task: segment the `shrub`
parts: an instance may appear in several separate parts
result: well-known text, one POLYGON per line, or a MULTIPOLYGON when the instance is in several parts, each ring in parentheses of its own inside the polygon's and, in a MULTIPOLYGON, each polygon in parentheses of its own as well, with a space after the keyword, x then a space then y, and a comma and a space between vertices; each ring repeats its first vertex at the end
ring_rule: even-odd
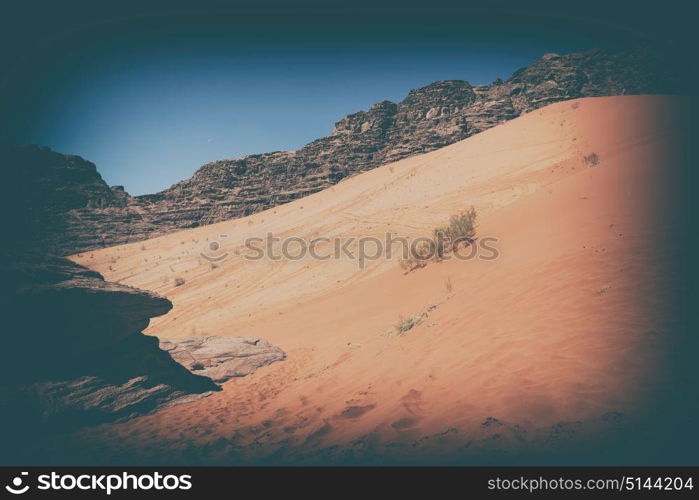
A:
POLYGON ((433 232, 434 239, 436 243, 437 257, 439 258, 443 257, 446 251, 452 251, 456 250, 459 244, 464 243, 471 244, 474 239, 477 214, 473 206, 470 209, 450 217, 449 224, 444 227, 438 227, 433 232))
POLYGON ((400 262, 401 268, 405 270, 407 273, 423 267, 427 264, 427 261, 434 257, 434 242, 429 243, 425 241, 420 243, 415 249, 411 248, 409 251, 409 257, 401 259, 400 262))
POLYGON ((461 244, 471 245, 475 239, 477 212, 472 206, 470 209, 451 216, 448 225, 433 229, 433 239, 429 241, 423 241, 414 248, 410 248, 408 252, 409 256, 400 260, 400 267, 408 273, 425 266, 429 260, 441 261, 447 253, 456 251, 461 244))
POLYGON ((394 333, 400 335, 410 330, 421 323, 424 318, 421 314, 420 316, 416 316, 405 318, 403 316, 399 316, 398 322, 394 326, 394 333))
POLYGON ((428 260, 423 260, 412 257, 408 257, 410 258, 401 259, 400 264, 401 268, 406 272, 406 274, 415 270, 426 266, 428 260))
POLYGON ((387 335, 402 335, 415 327, 425 320, 433 310, 436 309, 437 305, 431 305, 418 315, 406 318, 401 315, 395 325, 384 334, 387 335))
POLYGON ((584 157, 585 162, 590 166, 594 166, 598 165, 600 161, 599 157, 596 153, 592 153, 584 157))
POLYGON ((451 245, 451 251, 456 250, 460 243, 473 243, 473 239, 476 235, 476 219, 478 215, 475 208, 471 208, 449 218, 449 225, 444 228, 436 228, 435 232, 442 232, 451 245))

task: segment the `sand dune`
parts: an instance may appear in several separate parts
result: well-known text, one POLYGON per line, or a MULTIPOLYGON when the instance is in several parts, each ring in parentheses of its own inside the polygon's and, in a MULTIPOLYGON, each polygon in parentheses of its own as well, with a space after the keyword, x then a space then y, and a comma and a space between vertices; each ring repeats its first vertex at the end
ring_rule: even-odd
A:
POLYGON ((173 301, 174 310, 152 322, 146 333, 163 338, 197 335, 259 336, 287 351, 288 359, 224 384, 224 390, 206 399, 128 422, 86 430, 81 437, 115 456, 137 453, 145 462, 270 463, 437 461, 448 456, 463 461, 486 452, 559 445, 578 431, 614 425, 641 412, 659 383, 666 340, 672 325, 672 296, 662 292, 670 285, 672 252, 658 243, 673 228, 669 209, 676 161, 671 154, 679 133, 676 118, 684 106, 681 98, 628 96, 584 99, 551 105, 445 148, 366 172, 311 196, 251 216, 72 257, 111 280, 161 293, 173 301), (246 261, 244 239, 268 234, 306 238, 397 235, 414 237, 427 234, 452 214, 473 205, 479 213, 478 237, 496 237, 499 259, 446 260, 405 275, 395 258, 364 262, 363 270, 354 259, 246 261), (429 310, 423 322, 403 335, 385 335, 401 315, 408 318, 429 310), (212 265, 200 254, 229 257, 212 265))

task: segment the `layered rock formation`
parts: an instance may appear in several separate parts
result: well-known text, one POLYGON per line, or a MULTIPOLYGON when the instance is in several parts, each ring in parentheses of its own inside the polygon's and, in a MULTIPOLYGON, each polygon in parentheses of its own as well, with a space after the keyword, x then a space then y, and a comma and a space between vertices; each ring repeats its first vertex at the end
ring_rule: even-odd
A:
POLYGON ((0 432, 0 464, 51 455, 34 453, 43 446, 43 439, 80 427, 127 419, 205 397, 220 389, 212 379, 222 382, 234 376, 244 376, 260 367, 285 358, 281 350, 258 339, 220 339, 209 337, 182 343, 165 343, 167 351, 160 348, 158 338, 141 333, 148 325, 150 318, 165 314, 173 307, 168 299, 134 288, 104 281, 101 275, 60 257, 51 257, 30 252, 5 252, 0 260, 0 289, 4 307, 2 346, 3 357, 0 366, 0 412, 3 422, 0 432), (198 361, 188 364, 190 358, 198 361))
POLYGON ((193 374, 158 347, 158 339, 141 333, 152 317, 167 313, 173 307, 168 299, 137 289, 104 281, 100 275, 64 259, 28 253, 2 260, 3 289, 7 311, 4 321, 9 333, 2 337, 4 357, 0 369, 0 376, 3 382, 0 403, 4 420, 22 422, 12 429, 32 427, 26 421, 35 421, 36 428, 60 428, 91 424, 144 414, 173 403, 186 396, 203 395, 219 389, 209 378, 193 374))
POLYGON ((564 55, 548 54, 504 81, 497 80, 489 85, 473 85, 461 80, 441 81, 413 90, 399 103, 384 101, 340 120, 331 134, 312 142, 296 151, 275 152, 210 163, 199 168, 194 175, 157 194, 132 197, 117 187, 109 188, 96 173, 93 165, 81 159, 38 150, 21 150, 17 155, 16 162, 30 175, 41 172, 42 193, 57 185, 61 196, 36 201, 45 208, 38 211, 34 206, 32 216, 52 221, 47 231, 37 239, 40 245, 65 254, 141 239, 177 230, 248 215, 324 189, 351 175, 412 155, 434 150, 556 101, 591 96, 678 92, 679 81, 670 69, 663 66, 662 58, 646 51, 617 53, 595 50, 577 54, 564 55), (62 182, 68 180, 71 188, 64 191, 62 182))
POLYGON ((259 338, 223 337, 196 337, 161 340, 160 347, 167 352, 177 361, 195 373, 206 376, 217 382, 222 383, 232 378, 246 376, 261 367, 285 359, 286 355, 281 349, 259 338))
POLYGON ((76 249, 103 247, 123 242, 133 237, 143 239, 157 230, 157 226, 144 220, 140 203, 120 186, 109 187, 103 180, 93 163, 76 156, 57 153, 45 148, 27 146, 0 148, 0 157, 5 165, 6 184, 9 188, 0 200, 1 207, 0 216, 4 226, 14 238, 13 246, 21 245, 25 251, 62 255, 70 254, 76 249))

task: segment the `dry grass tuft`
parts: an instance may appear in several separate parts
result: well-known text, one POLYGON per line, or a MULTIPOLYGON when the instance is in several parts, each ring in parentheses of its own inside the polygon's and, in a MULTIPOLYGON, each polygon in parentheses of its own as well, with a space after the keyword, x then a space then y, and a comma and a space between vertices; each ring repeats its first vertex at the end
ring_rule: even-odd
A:
POLYGON ((402 335, 409 331, 424 321, 433 310, 437 308, 437 305, 431 305, 417 316, 407 317, 400 315, 395 325, 384 334, 391 336, 396 335, 402 335))
POLYGON ((475 241, 477 213, 474 207, 470 209, 451 216, 448 225, 433 229, 433 237, 429 242, 424 241, 415 247, 410 249, 408 257, 401 259, 400 264, 406 274, 426 266, 429 260, 440 261, 449 253, 456 251, 460 245, 470 245, 475 241))

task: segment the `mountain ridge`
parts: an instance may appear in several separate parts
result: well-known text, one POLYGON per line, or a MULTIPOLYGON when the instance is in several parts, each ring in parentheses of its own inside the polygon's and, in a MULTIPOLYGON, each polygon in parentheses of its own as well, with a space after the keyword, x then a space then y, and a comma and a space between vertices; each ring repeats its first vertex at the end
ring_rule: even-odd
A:
POLYGON ((148 238, 175 231, 249 215, 322 190, 350 176, 410 156, 435 150, 554 102, 582 97, 631 94, 673 93, 680 87, 678 77, 663 68, 662 57, 648 50, 617 52, 595 50, 565 55, 549 54, 516 71, 505 81, 497 79, 492 84, 472 85, 464 80, 442 80, 412 90, 398 103, 385 100, 340 119, 330 134, 317 139, 294 151, 279 151, 220 160, 202 165, 192 176, 154 194, 131 196, 120 186, 108 187, 92 164, 80 158, 42 150, 20 149, 15 161, 25 164, 24 173, 43 172, 37 179, 22 179, 30 192, 58 192, 66 196, 57 201, 54 195, 42 200, 32 195, 28 225, 44 229, 32 239, 50 252, 65 255, 148 238), (73 197, 67 186, 75 187, 73 197))

